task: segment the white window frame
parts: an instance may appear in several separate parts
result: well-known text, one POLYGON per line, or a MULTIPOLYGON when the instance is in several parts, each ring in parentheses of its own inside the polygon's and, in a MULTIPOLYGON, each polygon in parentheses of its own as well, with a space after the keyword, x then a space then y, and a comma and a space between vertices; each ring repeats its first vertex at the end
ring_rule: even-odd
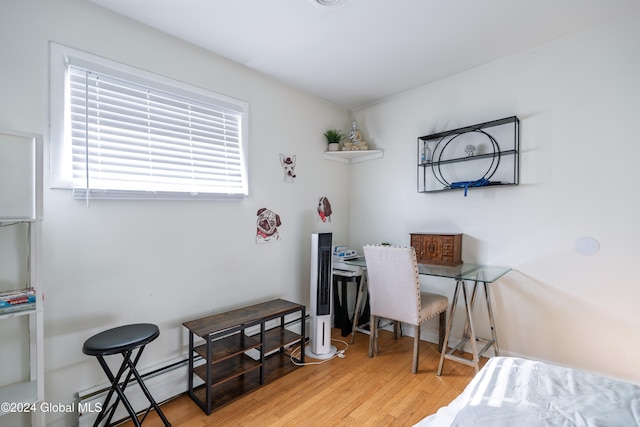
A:
POLYGON ((241 199, 248 194, 248 102, 229 97, 157 75, 148 72, 75 49, 51 42, 50 47, 50 125, 49 133, 50 149, 50 187, 60 189, 74 189, 73 179, 71 141, 66 124, 66 110, 68 67, 69 63, 148 87, 200 102, 236 112, 240 114, 240 131, 242 190, 241 194, 233 193, 166 193, 158 194, 142 191, 117 191, 104 193, 91 191, 86 191, 83 197, 90 198, 133 199, 154 199, 187 200, 196 199, 219 200, 241 199))

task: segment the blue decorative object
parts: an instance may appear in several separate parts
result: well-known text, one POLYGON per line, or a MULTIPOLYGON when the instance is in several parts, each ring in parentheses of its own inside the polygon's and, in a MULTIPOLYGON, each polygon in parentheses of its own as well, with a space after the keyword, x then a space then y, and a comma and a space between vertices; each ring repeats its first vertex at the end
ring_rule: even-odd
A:
POLYGON ((485 178, 483 178, 473 181, 466 181, 454 182, 450 184, 450 188, 464 188, 464 196, 466 197, 467 196, 467 192, 469 187, 477 187, 490 185, 490 181, 485 178))

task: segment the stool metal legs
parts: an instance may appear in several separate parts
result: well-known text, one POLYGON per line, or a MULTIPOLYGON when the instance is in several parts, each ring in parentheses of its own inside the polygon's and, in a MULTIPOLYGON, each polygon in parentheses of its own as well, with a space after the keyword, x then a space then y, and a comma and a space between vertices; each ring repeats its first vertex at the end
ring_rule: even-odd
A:
POLYGON ((142 345, 139 349, 133 361, 130 359, 134 350, 128 350, 121 353, 123 357, 123 361, 115 377, 101 354, 97 356, 98 361, 112 384, 105 400, 102 408, 93 426, 98 427, 100 423, 107 416, 105 426, 109 425, 120 401, 122 401, 134 424, 139 427, 151 410, 154 408, 162 420, 165 426, 170 427, 171 425, 151 395, 136 369, 136 366, 144 348, 142 345), (139 419, 124 393, 126 387, 132 376, 136 379, 141 389, 151 404, 142 417, 142 420, 139 419), (115 391, 117 398, 110 408, 109 403, 115 391), (121 387, 120 380, 127 369, 129 370, 121 387))

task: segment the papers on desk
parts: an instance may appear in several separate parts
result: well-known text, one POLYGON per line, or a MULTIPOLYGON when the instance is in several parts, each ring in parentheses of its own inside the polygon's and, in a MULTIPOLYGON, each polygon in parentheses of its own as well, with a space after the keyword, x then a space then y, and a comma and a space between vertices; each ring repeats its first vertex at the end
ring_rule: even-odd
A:
POLYGON ((333 261, 333 274, 346 277, 352 277, 361 276, 363 272, 362 267, 358 266, 351 265, 341 261, 333 261))
POLYGON ((345 277, 352 277, 361 276, 363 271, 363 267, 348 264, 344 261, 354 260, 359 258, 357 251, 348 249, 346 246, 334 246, 332 251, 333 265, 333 274, 345 277))
POLYGON ((338 261, 354 259, 358 257, 357 251, 348 249, 344 246, 333 246, 333 260, 338 261))

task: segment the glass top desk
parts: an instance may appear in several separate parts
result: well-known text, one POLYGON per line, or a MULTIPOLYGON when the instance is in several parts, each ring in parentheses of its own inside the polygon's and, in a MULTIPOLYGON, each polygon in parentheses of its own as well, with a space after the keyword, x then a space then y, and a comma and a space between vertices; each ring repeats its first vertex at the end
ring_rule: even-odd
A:
MULTIPOLYGON (((453 298, 451 302, 444 341, 437 373, 439 377, 442 371, 444 360, 448 359, 472 366, 478 371, 480 358, 489 348, 493 348, 495 356, 499 356, 499 349, 496 335, 489 288, 487 285, 499 279, 509 272, 512 268, 464 263, 454 267, 422 264, 418 263, 419 274, 454 279, 456 284, 453 298), (476 335, 476 329, 473 314, 479 283, 484 291, 491 338, 481 338, 476 335), (457 345, 449 350, 448 345, 455 312, 460 292, 463 294, 466 318, 462 339, 457 345), (472 360, 453 354, 457 351, 462 352, 466 343, 470 343, 472 360), (472 289, 468 288, 467 282, 472 283, 472 289), (483 348, 477 347, 484 343, 483 348)), ((366 262, 364 256, 343 262, 356 266, 366 268, 366 262)))

